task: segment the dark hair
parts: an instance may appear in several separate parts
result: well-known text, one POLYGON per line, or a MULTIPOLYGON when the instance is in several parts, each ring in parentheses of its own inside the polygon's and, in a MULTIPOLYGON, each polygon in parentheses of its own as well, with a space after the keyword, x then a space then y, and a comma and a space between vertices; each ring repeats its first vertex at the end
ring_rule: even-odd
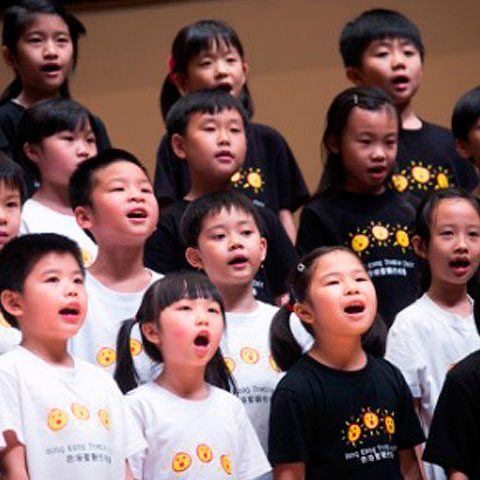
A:
MULTIPOLYGON (((227 24, 217 20, 201 20, 184 27, 178 32, 172 44, 171 55, 169 62, 170 71, 167 75, 162 88, 160 98, 160 105, 163 118, 166 119, 170 109, 181 96, 176 86, 171 80, 170 75, 176 73, 187 74, 187 68, 190 61, 203 51, 207 51, 214 47, 224 44, 237 50, 241 58, 244 59, 244 52, 243 47, 237 34, 234 29, 227 24)), ((253 103, 247 85, 245 84, 240 95, 240 100, 244 107, 250 118, 253 114, 253 103)))
POLYGON ((453 136, 457 139, 467 141, 469 133, 474 124, 477 122, 480 116, 480 86, 479 86, 469 91, 459 98, 455 105, 453 112, 451 122, 453 136))
POLYGON ((23 169, 17 163, 12 160, 4 153, 0 151, 0 182, 3 181, 8 188, 18 190, 20 197, 22 206, 26 199, 26 187, 23 169))
POLYGON ((129 162, 139 167, 145 174, 149 178, 148 172, 143 164, 132 154, 124 150, 113 148, 108 148, 79 164, 69 180, 69 197, 72 210, 79 206, 88 206, 93 207, 92 198, 92 192, 95 185, 95 180, 96 172, 114 163, 124 161, 129 162))
POLYGON ((386 38, 404 38, 412 41, 419 53, 423 62, 425 51, 419 30, 413 22, 405 16, 397 11, 378 8, 364 12, 359 16, 345 25, 340 36, 340 50, 345 67, 352 67, 361 68, 363 54, 373 40, 386 38))
POLYGON ((219 191, 206 194, 189 203, 180 221, 180 228, 182 239, 187 247, 198 247, 198 239, 203 227, 203 223, 206 217, 211 214, 218 214, 223 208, 230 212, 234 209, 239 210, 252 217, 260 232, 263 230, 263 224, 253 203, 244 195, 232 190, 227 191, 219 191))
POLYGON ((54 135, 59 132, 66 131, 74 131, 79 128, 83 130, 90 126, 94 134, 96 134, 96 124, 89 110, 77 102, 71 99, 58 97, 51 99, 41 100, 25 110, 22 115, 17 130, 15 144, 15 149, 17 153, 17 157, 27 172, 33 175, 34 178, 40 179, 41 175, 37 165, 24 153, 23 148, 26 143, 35 144, 39 144, 46 138, 54 135))
POLYGON ((245 127, 248 123, 248 117, 240 101, 235 97, 220 89, 204 90, 197 91, 182 97, 175 103, 169 112, 166 121, 167 134, 170 137, 175 134, 185 135, 188 123, 192 114, 199 113, 217 114, 230 109, 238 111, 243 121, 245 127))
MULTIPOLYGON (((162 311, 174 303, 185 298, 195 299, 200 298, 211 299, 219 304, 225 324, 225 312, 222 300, 216 288, 205 275, 198 272, 188 271, 179 271, 170 273, 150 286, 144 296, 135 318, 124 322, 117 337, 117 347, 118 357, 114 377, 124 394, 138 385, 138 378, 133 363, 130 347, 130 336, 132 328, 137 321, 140 327, 143 323, 158 322, 161 329, 161 323, 160 319, 162 311)), ((225 363, 219 347, 207 365, 205 372, 205 380, 211 384, 229 391, 235 391, 235 384, 225 363)), ((147 339, 140 328, 143 344, 145 351, 152 360, 159 363, 163 362, 162 354, 158 347, 147 339)))
MULTIPOLYGON (((78 264, 83 276, 84 268, 80 250, 76 242, 62 235, 51 233, 41 233, 37 234, 30 234, 17 237, 8 242, 0 252, 0 295, 5 290, 10 290, 22 293, 26 279, 39 260, 51 253, 66 254, 72 255, 78 264)), ((15 317, 5 310, 3 303, 0 302, 1 311, 9 323, 18 329, 18 323, 15 317)))
MULTIPOLYGON (((289 286, 290 302, 279 309, 273 318, 270 330, 270 341, 273 358, 281 370, 286 371, 302 356, 302 349, 293 335, 290 328, 290 317, 294 303, 301 303, 306 301, 311 283, 317 266, 318 259, 325 255, 337 251, 346 252, 358 259, 359 263, 363 266, 361 259, 352 251, 346 247, 340 246, 319 247, 303 256, 289 278, 289 286)), ((362 335, 362 347, 368 353, 378 356, 384 356, 387 328, 380 316, 377 314, 369 330, 362 335)), ((302 322, 303 326, 310 335, 315 336, 311 325, 302 322)))
POLYGON ((322 141, 322 154, 325 164, 316 194, 321 194, 336 189, 341 189, 345 181, 345 172, 341 156, 341 152, 335 153, 328 148, 332 140, 339 144, 345 127, 352 110, 356 107, 370 111, 378 111, 385 108, 390 108, 393 114, 399 119, 397 111, 390 97, 385 91, 378 87, 372 86, 366 87, 353 87, 343 91, 335 97, 330 106, 326 118, 326 126, 322 141))
MULTIPOLYGON (((451 188, 434 191, 422 201, 418 207, 415 219, 415 235, 419 237, 425 248, 429 247, 433 217, 435 210, 440 202, 447 199, 463 199, 470 203, 480 217, 480 205, 476 197, 462 188, 451 188)), ((420 289, 421 293, 427 291, 430 286, 431 280, 431 274, 428 262, 424 259, 420 257, 420 289)))
MULTIPOLYGON (((31 25, 34 20, 36 15, 43 14, 57 15, 67 24, 72 42, 73 48, 73 66, 76 66, 78 55, 78 40, 80 36, 85 34, 86 30, 82 23, 74 16, 66 11, 60 3, 54 0, 21 0, 6 10, 3 19, 3 27, 2 42, 3 46, 7 48, 12 55, 16 55, 17 51, 17 45, 20 37, 27 28, 31 25)), ((0 100, 0 105, 13 98, 17 97, 20 93, 22 89, 21 78, 17 75, 13 81, 2 94, 0 100)), ((67 78, 60 89, 60 96, 70 98, 70 93, 67 78)))

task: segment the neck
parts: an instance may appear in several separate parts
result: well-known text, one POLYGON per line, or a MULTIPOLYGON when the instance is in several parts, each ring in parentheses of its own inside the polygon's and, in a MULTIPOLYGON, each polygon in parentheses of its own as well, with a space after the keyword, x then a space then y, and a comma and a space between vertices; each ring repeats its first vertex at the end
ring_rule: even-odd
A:
POLYGON ((41 204, 57 212, 69 215, 73 215, 73 212, 70 206, 68 191, 65 186, 58 186, 47 184, 42 184, 40 188, 35 193, 32 198, 41 204))
POLYGON ((372 196, 380 195, 384 193, 386 188, 384 184, 381 185, 373 189, 369 189, 367 188, 364 190, 360 188, 351 188, 346 182, 343 188, 344 188, 345 191, 356 194, 365 195, 374 195, 372 196))
POLYGON ((28 337, 24 337, 21 342, 20 345, 27 349, 46 362, 50 364, 58 366, 71 367, 74 365, 72 357, 69 354, 67 350, 67 341, 53 341, 47 344, 45 342, 41 342, 36 339, 28 337))
POLYGON ((206 194, 217 191, 223 191, 228 190, 231 186, 230 179, 224 180, 226 179, 206 178, 200 178, 190 171, 191 179, 191 189, 184 198, 187 200, 192 201, 206 194))
POLYGON ((205 370, 204 366, 193 367, 189 365, 173 365, 169 362, 165 362, 163 371, 156 380, 157 384, 180 397, 191 400, 202 400, 208 396, 208 388, 204 378, 205 370))
POLYGON ((454 285, 436 281, 432 281, 431 285, 427 292, 428 296, 438 305, 444 309, 453 313, 464 315, 468 315, 472 309, 467 295, 467 288, 466 284, 454 285))
POLYGON ((253 287, 252 282, 245 285, 223 286, 217 286, 219 291, 227 312, 251 312, 255 310, 257 306, 257 303, 253 294, 253 287))
POLYGON ((88 271, 104 285, 118 291, 129 292, 141 291, 149 285, 151 278, 150 272, 144 267, 143 258, 144 251, 143 246, 135 247, 136 246, 115 247, 99 244, 98 253, 95 261, 88 271))
POLYGON ((366 364, 366 354, 363 349, 361 343, 361 338, 357 336, 353 337, 331 338, 323 334, 321 339, 316 337, 314 344, 309 352, 310 356, 324 365, 337 370, 350 371, 354 371, 362 369, 366 364))
POLYGON ((422 122, 418 116, 414 113, 413 108, 411 102, 401 105, 396 106, 398 112, 400 116, 402 129, 409 130, 419 130, 422 126, 422 122))
POLYGON ((25 108, 28 108, 37 102, 44 99, 48 99, 57 97, 60 93, 59 91, 47 92, 35 88, 31 88, 25 89, 24 87, 16 99, 15 99, 19 104, 25 108))

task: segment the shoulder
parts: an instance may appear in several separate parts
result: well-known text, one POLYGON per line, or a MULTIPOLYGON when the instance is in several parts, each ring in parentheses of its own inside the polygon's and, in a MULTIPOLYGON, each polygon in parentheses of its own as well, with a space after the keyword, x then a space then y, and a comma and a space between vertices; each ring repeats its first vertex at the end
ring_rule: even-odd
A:
POLYGON ((90 384, 91 388, 96 388, 96 386, 101 386, 100 390, 109 395, 113 394, 121 398, 121 392, 113 378, 107 372, 96 366, 78 357, 74 357, 75 365, 78 375, 82 376, 84 379, 88 379, 90 384))
POLYGON ((0 106, 0 120, 2 121, 9 120, 17 122, 20 118, 25 109, 21 106, 14 102, 10 100, 0 106))
POLYGON ((283 137, 277 130, 272 127, 263 124, 255 123, 251 123, 249 129, 251 133, 257 136, 273 141, 285 142, 283 137))
POLYGON ((164 220, 173 219, 179 221, 186 209, 189 203, 188 201, 182 199, 174 202, 161 210, 160 215, 160 220, 164 220))
POLYGON ((430 315, 425 314, 431 309, 430 301, 424 293, 423 295, 398 313, 390 330, 397 332, 407 329, 416 329, 425 323, 426 319, 430 319, 430 315))
POLYGON ((480 350, 477 350, 455 365, 448 373, 448 377, 458 383, 465 385, 474 384, 480 391, 480 350))
POLYGON ((278 312, 279 308, 279 307, 276 306, 262 301, 257 301, 259 314, 263 317, 268 317, 270 318, 278 312))
POLYGON ((0 372, 3 374, 10 374, 14 375, 16 370, 25 359, 25 354, 22 347, 16 346, 0 356, 0 372))

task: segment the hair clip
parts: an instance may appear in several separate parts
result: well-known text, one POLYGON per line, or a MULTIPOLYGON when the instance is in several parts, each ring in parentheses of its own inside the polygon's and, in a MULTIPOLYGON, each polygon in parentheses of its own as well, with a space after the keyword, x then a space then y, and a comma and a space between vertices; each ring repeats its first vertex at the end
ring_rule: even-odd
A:
POLYGON ((354 106, 358 106, 359 102, 358 100, 358 96, 357 94, 353 94, 353 102, 354 106))
POLYGON ((285 304, 285 308, 291 313, 294 313, 294 306, 295 302, 291 299, 290 301, 285 304))
POLYGON ((297 266, 297 270, 299 273, 303 273, 305 269, 306 268, 304 264, 300 262, 297 266))
POLYGON ((175 79, 174 69, 175 65, 173 54, 170 54, 167 61, 168 75, 170 82, 174 83, 175 79))

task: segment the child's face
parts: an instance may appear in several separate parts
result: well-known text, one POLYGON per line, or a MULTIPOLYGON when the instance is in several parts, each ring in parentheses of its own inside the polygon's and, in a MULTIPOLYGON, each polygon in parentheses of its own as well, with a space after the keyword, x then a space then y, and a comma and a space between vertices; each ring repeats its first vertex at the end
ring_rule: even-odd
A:
POLYGON ((60 16, 52 14, 35 14, 32 24, 28 26, 18 40, 16 54, 6 53, 7 59, 12 65, 22 81, 23 88, 44 92, 57 92, 72 70, 73 62, 73 47, 68 26, 60 16))
POLYGON ((383 88, 391 97, 395 104, 400 106, 408 104, 420 86, 423 70, 423 66, 420 54, 417 48, 410 40, 402 38, 386 38, 373 40, 363 53, 361 68, 349 67, 347 73, 348 78, 356 84, 368 86, 374 85, 383 88))
POLYGON ((93 208, 85 207, 76 207, 75 214, 80 227, 90 229, 98 243, 112 246, 121 244, 142 245, 155 229, 158 218, 158 205, 150 181, 141 168, 133 163, 121 159, 95 172, 94 186, 92 192, 92 200, 93 208))
POLYGON ((243 120, 239 112, 234 109, 226 109, 221 112, 211 114, 198 112, 191 114, 184 137, 177 134, 172 136, 172 146, 176 155, 181 158, 186 160, 193 179, 200 179, 207 183, 209 179, 228 182, 233 174, 237 172, 243 164, 246 152, 246 138, 243 120))
POLYGON ((430 240, 428 246, 415 243, 417 253, 426 259, 429 265, 432 279, 431 286, 438 285, 464 285, 475 273, 480 262, 480 218, 477 211, 468 200, 457 198, 441 200, 431 212, 430 240))
POLYGON ((198 248, 187 248, 187 258, 194 267, 203 269, 213 284, 220 289, 225 286, 247 285, 251 283, 266 255, 266 240, 261 236, 253 217, 249 214, 237 208, 233 208, 229 211, 223 208, 219 213, 207 215, 203 222, 198 241, 198 248))
POLYGON ((95 136, 89 122, 84 129, 79 127, 74 131, 65 130, 58 132, 51 136, 44 138, 39 145, 29 144, 25 144, 24 149, 26 154, 37 166, 41 175, 41 183, 66 188, 70 177, 79 164, 89 158, 97 154, 97 149, 95 136))
POLYGON ((6 243, 17 236, 19 230, 21 218, 21 198, 19 190, 16 187, 7 185, 5 181, 0 181, 0 251, 6 243))
MULTIPOLYGON (((308 291, 307 300, 302 306, 298 313, 302 320, 312 325, 317 335, 324 335, 331 338, 359 336, 367 331, 372 324, 376 313, 377 303, 375 289, 363 266, 354 254, 344 251, 338 250, 323 255, 318 259, 308 291)), ((297 312, 297 305, 294 310, 297 312)))
POLYGON ((480 116, 474 125, 469 129, 467 140, 456 140, 456 145, 458 153, 465 159, 471 159, 477 168, 480 168, 480 116))
POLYGON ((44 347, 48 344, 52 344, 65 341, 77 333, 83 322, 87 306, 87 298, 84 286, 84 277, 76 260, 70 253, 59 253, 51 252, 40 258, 26 278, 22 292, 14 292, 17 298, 15 309, 12 313, 18 320, 23 334, 24 342, 28 342, 32 346, 44 347))
POLYGON ((149 340, 156 344, 161 351, 165 363, 178 367, 188 366, 193 367, 204 367, 213 356, 217 350, 223 330, 223 317, 219 304, 212 299, 204 298, 184 298, 173 303, 161 312, 159 321, 152 330, 152 323, 146 329, 142 326, 144 332, 149 340))
POLYGON ((243 60, 238 51, 233 47, 224 43, 220 43, 214 42, 211 49, 205 50, 189 61, 187 68, 187 74, 179 76, 179 85, 182 93, 190 93, 202 89, 223 88, 231 94, 238 97, 246 81, 248 66, 247 62, 243 60))
POLYGON ((366 110, 355 106, 351 111, 341 136, 339 148, 343 165, 345 170, 345 189, 357 193, 379 194, 384 191, 386 182, 395 164, 395 159, 397 151, 398 119, 392 108, 385 107, 375 111, 366 110))

